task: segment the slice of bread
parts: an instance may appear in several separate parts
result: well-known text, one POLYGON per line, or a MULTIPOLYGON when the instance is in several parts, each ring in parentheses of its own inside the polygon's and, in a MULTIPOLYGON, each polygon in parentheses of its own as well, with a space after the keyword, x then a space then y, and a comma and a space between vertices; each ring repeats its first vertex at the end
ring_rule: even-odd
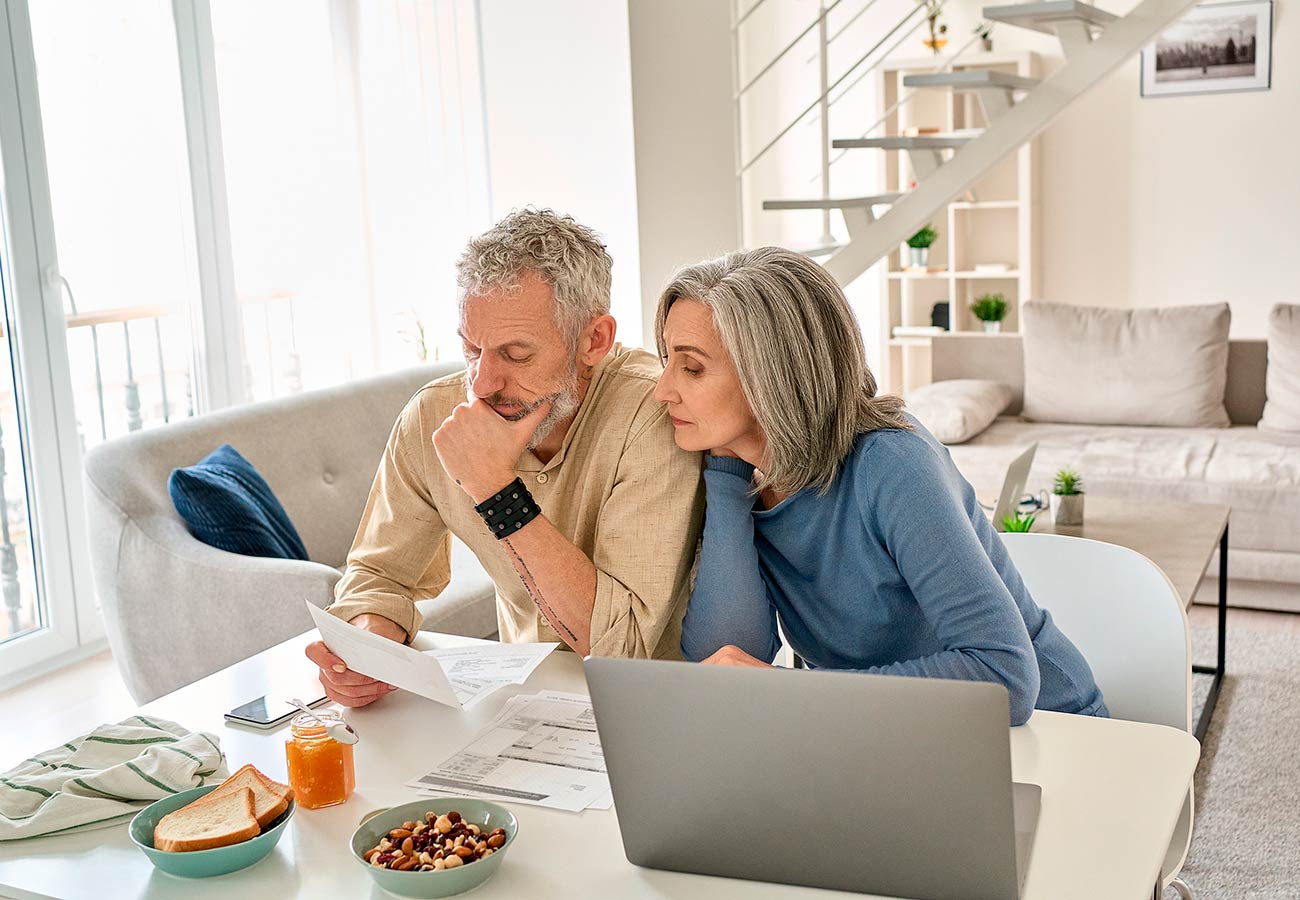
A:
POLYGON ((261 830, 254 814, 254 795, 252 789, 242 788, 212 800, 207 796, 165 816, 154 827, 154 845, 156 849, 173 852, 196 851, 236 844, 258 835, 261 830))
POLYGON ((264 828, 286 811, 293 796, 292 788, 269 778, 249 763, 241 768, 210 793, 194 802, 201 803, 210 801, 241 789, 247 789, 253 792, 255 804, 254 813, 259 825, 264 828))

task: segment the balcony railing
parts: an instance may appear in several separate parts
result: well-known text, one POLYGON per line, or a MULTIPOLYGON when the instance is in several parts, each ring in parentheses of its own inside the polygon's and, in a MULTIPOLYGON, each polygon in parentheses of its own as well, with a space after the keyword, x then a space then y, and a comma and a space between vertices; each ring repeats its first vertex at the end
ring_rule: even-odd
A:
MULTIPOLYGON (((192 353, 188 324, 181 312, 161 306, 142 305, 78 311, 69 288, 70 309, 65 316, 80 448, 150 426, 196 415, 191 363, 192 353)), ((6 453, 6 441, 18 437, 13 425, 7 430, 0 424, 0 605, 3 609, 0 642, 40 625, 34 580, 20 572, 20 559, 30 561, 30 530, 22 469, 10 473, 8 463, 22 454, 6 453)), ((288 350, 282 368, 282 392, 295 393, 302 390, 301 370, 296 349, 293 291, 279 291, 239 299, 245 315, 258 315, 265 326, 259 348, 245 347, 246 360, 256 350, 272 371, 271 393, 277 392, 274 376, 277 339, 284 330, 272 328, 271 309, 279 305, 288 316, 288 350)), ((0 423, 17 421, 17 408, 11 391, 0 394, 0 423)), ((0 323, 0 340, 8 337, 0 323)))

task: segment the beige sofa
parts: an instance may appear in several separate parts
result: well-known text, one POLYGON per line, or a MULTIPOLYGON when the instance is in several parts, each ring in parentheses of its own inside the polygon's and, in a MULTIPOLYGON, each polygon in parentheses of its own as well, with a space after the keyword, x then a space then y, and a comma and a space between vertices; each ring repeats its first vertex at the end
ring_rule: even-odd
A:
MULTIPOLYGON (((303 601, 323 607, 330 603, 390 431, 401 409, 420 386, 459 367, 443 364, 357 381, 343 386, 234 408, 145 431, 96 446, 84 459, 92 570, 115 660, 134 699, 143 703, 309 629, 312 623, 303 601), (234 555, 201 543, 190 535, 168 496, 167 479, 172 469, 194 464, 222 443, 230 443, 258 469, 281 501, 306 546, 311 561, 267 559, 234 555)), ((419 601, 427 629, 479 637, 496 636, 495 587, 474 557, 460 542, 453 542, 453 579, 440 596, 419 601)))
MULTIPOLYGON (((1089 494, 1122 497, 1136 503, 1159 500, 1221 503, 1231 505, 1229 602, 1233 605, 1300 611, 1300 439, 1263 433, 1257 428, 1264 405, 1267 346, 1264 340, 1230 340, 1224 403, 1232 424, 1230 428, 1196 428, 1061 424, 1027 421, 1020 416, 1024 385, 1024 359, 1021 335, 952 335, 936 336, 932 342, 932 378, 935 383, 957 379, 983 379, 1004 383, 1012 389, 1011 405, 985 430, 963 443, 948 445, 957 466, 979 491, 996 491, 1011 460, 1029 443, 1039 442, 1028 489, 1049 488, 1053 473, 1067 464, 1082 471, 1089 494)), ((1197 597, 1200 602, 1216 602, 1217 578, 1208 576, 1197 597)), ((1209 573, 1217 573, 1217 563, 1211 562, 1209 573)))

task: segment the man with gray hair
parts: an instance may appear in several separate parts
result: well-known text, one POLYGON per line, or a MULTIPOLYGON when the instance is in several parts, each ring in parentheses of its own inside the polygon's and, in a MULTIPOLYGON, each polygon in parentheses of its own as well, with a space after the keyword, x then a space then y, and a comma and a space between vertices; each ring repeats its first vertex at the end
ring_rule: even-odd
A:
MULTIPOLYGON (((450 537, 454 534, 474 552, 496 585, 498 630, 502 641, 560 641, 582 655, 680 658, 681 627, 703 512, 700 455, 678 449, 666 411, 652 396, 662 366, 652 353, 615 344, 616 322, 610 314, 611 259, 595 232, 551 211, 528 209, 514 212, 468 245, 458 264, 461 338, 468 369, 425 385, 407 404, 392 431, 330 612, 348 622, 400 642, 416 635, 422 620, 413 601, 438 595, 450 581, 450 537)), ((393 688, 352 671, 320 641, 306 648, 330 699, 351 707, 371 703, 393 688)))

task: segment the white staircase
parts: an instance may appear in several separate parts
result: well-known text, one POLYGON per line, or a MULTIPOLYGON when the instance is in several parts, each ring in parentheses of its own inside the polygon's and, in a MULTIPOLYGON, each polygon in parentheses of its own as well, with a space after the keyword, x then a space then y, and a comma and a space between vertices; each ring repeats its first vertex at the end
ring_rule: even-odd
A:
POLYGON ((963 134, 908 136, 890 136, 875 138, 839 139, 832 141, 832 149, 873 149, 906 151, 918 178, 926 178, 946 162, 945 151, 958 149, 978 136, 978 132, 963 134))
POLYGON ((1116 21, 1116 16, 1080 0, 1048 0, 1041 2, 988 7, 983 10, 984 17, 988 20, 1055 35, 1060 41, 1067 58, 1090 43, 1097 32, 1116 21))
MULTIPOLYGON (((984 8, 985 19, 1057 35, 1067 60, 1055 74, 1041 81, 991 70, 968 70, 906 76, 904 87, 973 92, 979 97, 988 126, 975 134, 870 137, 833 140, 832 148, 907 151, 918 179, 917 187, 905 193, 845 198, 766 200, 763 210, 840 210, 850 239, 829 254, 822 265, 846 286, 927 223, 936 212, 976 184, 990 168, 1045 129, 1071 103, 1141 49, 1197 0, 1144 0, 1127 15, 1118 17, 1079 0, 1047 0, 1039 2, 984 8)), ((833 245, 823 240, 822 251, 833 245)))

